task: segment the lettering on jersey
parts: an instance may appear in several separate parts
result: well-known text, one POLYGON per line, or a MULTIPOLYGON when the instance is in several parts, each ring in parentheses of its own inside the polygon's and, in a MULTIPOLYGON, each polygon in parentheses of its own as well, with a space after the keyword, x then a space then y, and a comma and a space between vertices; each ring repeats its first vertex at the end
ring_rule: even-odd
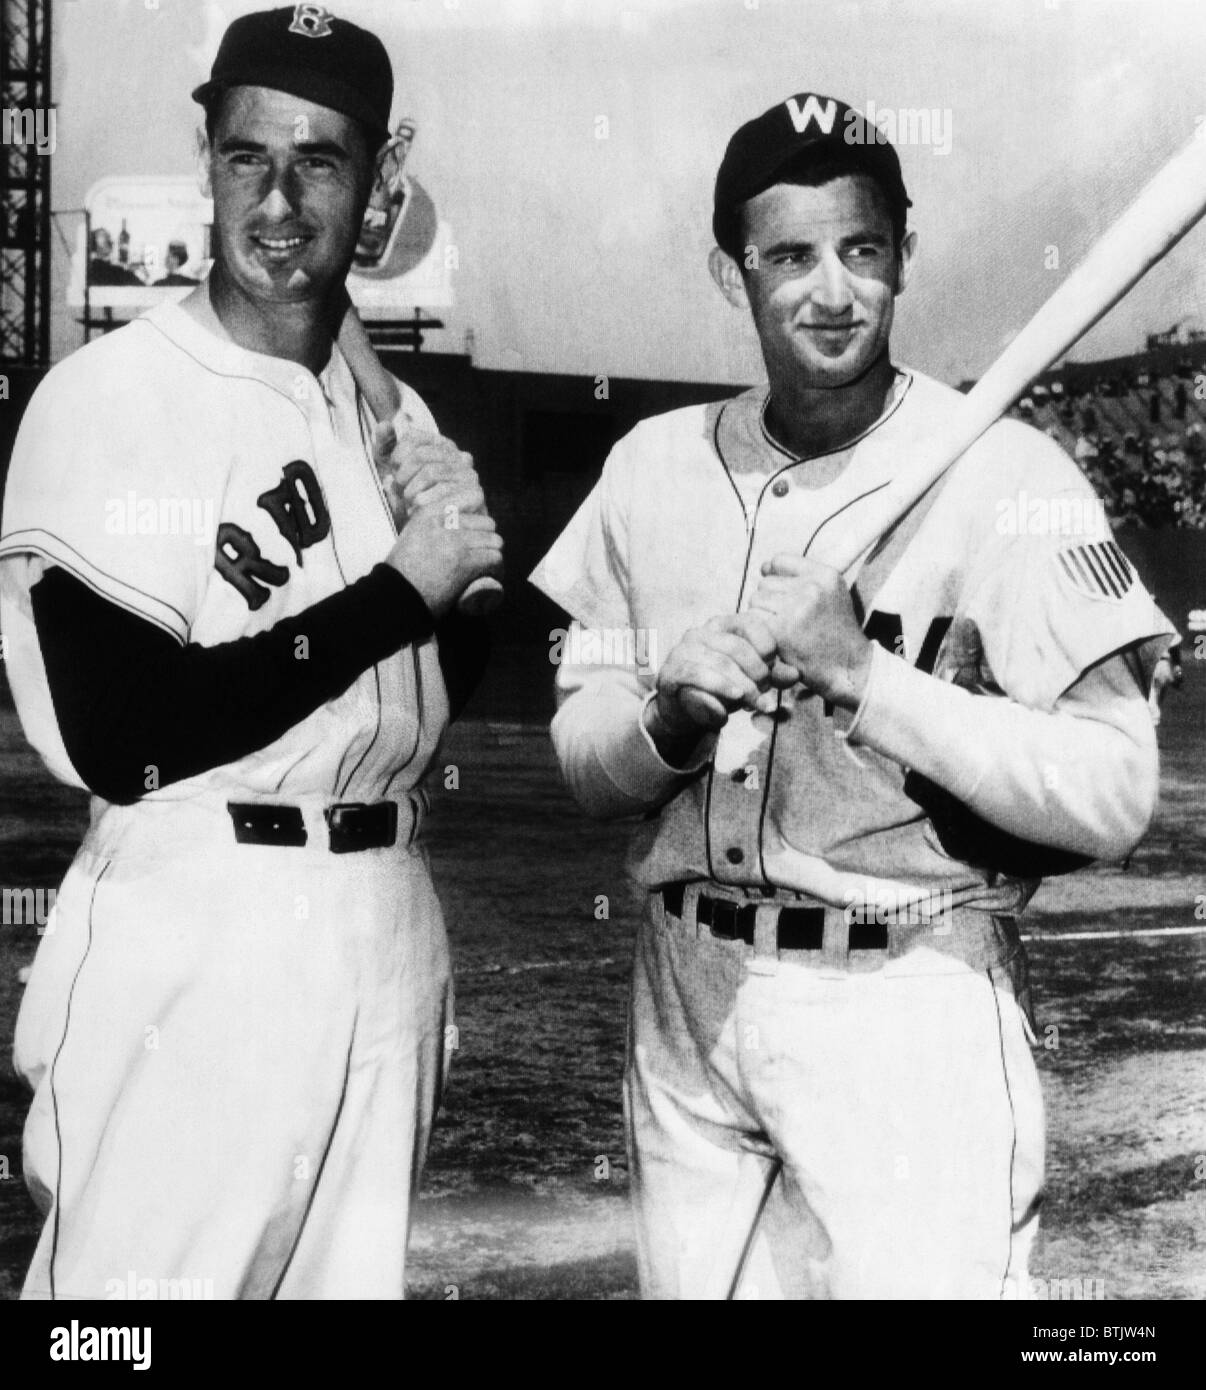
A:
POLYGON ((256 541, 250 533, 233 523, 223 523, 218 527, 215 555, 215 567, 220 575, 235 587, 245 600, 252 611, 258 610, 268 600, 271 591, 264 584, 280 587, 287 583, 290 571, 264 558, 256 541))
MULTIPOLYGON (((855 588, 851 594, 856 615, 868 639, 877 642, 888 652, 895 655, 905 655, 902 618, 898 614, 873 610, 864 623, 862 602, 855 588)), ((937 616, 930 621, 915 667, 927 674, 933 674, 940 648, 954 620, 947 616, 937 616)))
POLYGON ((904 655, 902 618, 897 614, 872 611, 864 626, 864 633, 869 640, 877 643, 892 655, 904 655))
MULTIPOLYGON (((876 642, 893 655, 906 656, 901 615, 873 610, 864 623, 864 632, 868 639, 876 642)), ((930 621, 915 667, 926 674, 933 674, 939 651, 953 620, 947 616, 937 616, 930 621)), ((851 592, 856 614, 862 620, 862 605, 856 589, 851 592)), ((826 701, 824 708, 825 717, 832 716, 834 706, 826 701)))
MULTIPOLYGON (((303 460, 294 460, 284 466, 280 483, 257 498, 257 504, 269 514, 282 537, 291 545, 300 567, 303 551, 326 538, 331 530, 330 515, 318 480, 311 466, 303 460)), ((253 536, 235 523, 225 522, 218 527, 215 560, 217 572, 240 592, 253 612, 269 600, 271 589, 264 586, 281 587, 289 581, 289 570, 265 558, 253 536)))
POLYGON ((917 668, 927 674, 933 674, 939 650, 954 620, 950 617, 937 617, 931 621, 916 664, 917 668))
MULTIPOLYGON (((950 793, 912 769, 906 773, 902 791, 925 812, 944 851, 953 858, 972 865, 1025 880, 1070 872, 1093 861, 1080 855, 1028 842, 988 823, 950 793)), ((904 655, 903 624, 899 614, 873 610, 863 626, 866 636, 894 654, 904 655)), ((915 665, 917 669, 932 676, 943 641, 952 625, 952 617, 940 616, 931 619, 915 665)), ((856 614, 862 617, 862 606, 855 589, 852 593, 856 614)), ((833 714, 833 706, 826 701, 824 712, 827 717, 833 714)))
POLYGON ((281 534, 292 546, 299 565, 303 563, 302 554, 304 550, 326 538, 330 531, 330 518, 318 480, 309 464, 299 459, 285 465, 280 484, 257 498, 257 504, 268 512, 281 534))

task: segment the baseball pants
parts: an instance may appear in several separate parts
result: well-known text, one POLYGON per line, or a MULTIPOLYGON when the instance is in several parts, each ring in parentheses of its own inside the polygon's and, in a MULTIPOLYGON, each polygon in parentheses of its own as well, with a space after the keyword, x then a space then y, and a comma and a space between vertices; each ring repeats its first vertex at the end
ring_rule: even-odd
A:
POLYGON ((845 974, 729 939, 669 915, 653 894, 637 942, 625 1098, 642 1296, 657 1299, 1003 1299, 1029 1296, 1027 1256, 1036 1233, 1043 1178, 1044 1134, 1041 1092, 1021 1012, 1004 970, 978 971, 931 948, 918 949, 871 972, 845 974))
POLYGON ((224 803, 110 807, 91 831, 67 876, 40 947, 18 1019, 15 1061, 36 1092, 25 1132, 25 1178, 46 1219, 24 1287, 24 1298, 212 1297, 222 1299, 395 1299, 403 1297, 409 1212, 440 1094, 451 1015, 449 963, 443 921, 423 853, 407 846, 419 808, 412 798, 399 804, 405 829, 394 847, 336 855, 329 850, 319 804, 304 808, 310 841, 303 847, 236 844, 224 803))

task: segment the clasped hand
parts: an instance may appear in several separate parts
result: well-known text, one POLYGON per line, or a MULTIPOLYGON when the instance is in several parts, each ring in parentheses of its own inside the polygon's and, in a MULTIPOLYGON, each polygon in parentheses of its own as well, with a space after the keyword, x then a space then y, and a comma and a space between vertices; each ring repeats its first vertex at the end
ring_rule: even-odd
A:
POLYGON ((679 738, 721 728, 734 710, 773 708, 774 692, 800 684, 831 703, 856 710, 866 686, 872 648, 858 621, 850 591, 838 570, 808 558, 783 552, 762 566, 762 577, 745 612, 715 618, 683 635, 658 672, 655 719, 666 736, 679 738))

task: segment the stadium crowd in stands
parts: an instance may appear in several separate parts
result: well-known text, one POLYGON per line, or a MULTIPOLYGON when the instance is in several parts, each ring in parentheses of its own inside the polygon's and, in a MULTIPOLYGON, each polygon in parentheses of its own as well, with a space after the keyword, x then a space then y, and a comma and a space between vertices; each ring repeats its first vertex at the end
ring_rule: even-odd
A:
POLYGON ((1130 367, 1105 375, 1072 366, 1039 382, 1015 406, 1011 413, 1049 434, 1072 454, 1103 500, 1114 523, 1148 526, 1206 528, 1206 366, 1184 359, 1159 372, 1137 357, 1130 367))

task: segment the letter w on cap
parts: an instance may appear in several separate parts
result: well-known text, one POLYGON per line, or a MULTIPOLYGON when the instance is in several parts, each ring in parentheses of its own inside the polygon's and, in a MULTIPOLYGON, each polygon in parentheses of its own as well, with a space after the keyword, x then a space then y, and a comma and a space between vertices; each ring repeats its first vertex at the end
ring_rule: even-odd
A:
POLYGON ((823 107, 816 97, 809 94, 801 107, 795 97, 789 98, 785 104, 796 132, 802 134, 808 129, 810 122, 814 120, 825 134, 831 134, 836 116, 836 102, 830 98, 823 107))

